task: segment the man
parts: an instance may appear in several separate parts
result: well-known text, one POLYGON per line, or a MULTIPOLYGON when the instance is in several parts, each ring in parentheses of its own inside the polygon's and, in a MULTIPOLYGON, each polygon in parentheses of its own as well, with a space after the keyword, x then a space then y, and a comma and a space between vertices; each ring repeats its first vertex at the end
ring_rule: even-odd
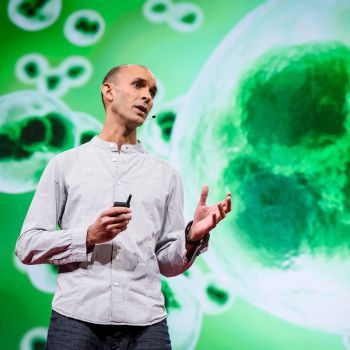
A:
POLYGON ((179 172, 166 163, 146 153, 136 137, 136 130, 145 120, 152 107, 156 91, 156 81, 152 73, 145 67, 136 65, 124 65, 111 69, 104 79, 101 90, 106 113, 105 123, 100 134, 87 143, 58 155, 51 160, 44 171, 24 223, 16 248, 16 253, 22 262, 28 264, 50 263, 59 266, 57 290, 54 297, 52 314, 47 343, 47 349, 165 349, 171 348, 167 326, 164 299, 161 293, 160 274, 174 277, 189 268, 198 254, 206 249, 209 231, 231 210, 231 194, 215 206, 206 206, 208 188, 204 185, 193 221, 185 228, 183 220, 183 190, 179 172), (125 202, 131 193, 130 207, 113 206, 114 202, 125 202))

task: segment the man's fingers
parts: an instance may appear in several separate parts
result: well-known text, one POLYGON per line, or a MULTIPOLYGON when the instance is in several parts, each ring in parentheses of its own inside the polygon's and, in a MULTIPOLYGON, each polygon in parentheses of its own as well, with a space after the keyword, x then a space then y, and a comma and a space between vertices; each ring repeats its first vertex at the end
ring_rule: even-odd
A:
POLYGON ((226 216, 224 208, 222 204, 223 203, 219 203, 217 206, 220 214, 219 218, 219 222, 221 220, 226 216))
POLYGON ((206 206, 206 202, 208 195, 209 190, 207 185, 205 185, 202 187, 199 203, 197 203, 201 206, 206 206))
POLYGON ((126 207, 111 207, 101 213, 101 217, 104 216, 118 216, 116 215, 131 213, 131 209, 126 207))
POLYGON ((128 225, 129 221, 128 220, 115 224, 108 225, 106 228, 106 230, 111 231, 115 229, 120 229, 128 225))
POLYGON ((128 214, 121 214, 117 216, 105 216, 101 218, 101 220, 102 224, 106 226, 112 224, 114 224, 122 222, 126 220, 130 221, 132 219, 132 215, 130 213, 128 214))
POLYGON ((213 213, 212 216, 212 222, 211 229, 215 228, 217 224, 217 217, 215 213, 213 213))
POLYGON ((225 200, 226 204, 225 212, 228 213, 231 211, 231 205, 232 203, 231 198, 231 194, 227 196, 225 200))

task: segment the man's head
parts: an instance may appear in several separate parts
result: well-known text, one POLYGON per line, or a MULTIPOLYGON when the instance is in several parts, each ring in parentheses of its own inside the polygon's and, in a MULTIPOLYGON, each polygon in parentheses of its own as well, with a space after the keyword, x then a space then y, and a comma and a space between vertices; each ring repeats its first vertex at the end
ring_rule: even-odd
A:
POLYGON ((123 119, 126 121, 135 122, 137 125, 141 125, 147 116, 153 105, 153 100, 157 90, 155 77, 148 68, 140 65, 122 65, 113 68, 106 74, 101 87, 102 100, 107 113, 123 119))

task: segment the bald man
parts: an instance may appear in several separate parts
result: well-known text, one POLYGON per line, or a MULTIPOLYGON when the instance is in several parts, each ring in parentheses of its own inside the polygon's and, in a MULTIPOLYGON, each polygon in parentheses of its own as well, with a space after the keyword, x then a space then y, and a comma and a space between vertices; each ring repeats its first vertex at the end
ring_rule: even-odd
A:
POLYGON ((137 128, 143 124, 152 107, 157 90, 156 79, 148 68, 138 65, 122 65, 111 69, 104 78, 101 88, 102 99, 105 109, 105 121, 101 133, 87 143, 58 155, 49 162, 42 176, 25 220, 16 247, 16 254, 24 264, 50 263, 58 266, 58 285, 53 301, 51 319, 46 346, 48 350, 79 349, 109 349, 162 350, 171 348, 163 296, 161 292, 161 274, 168 277, 175 276, 182 273, 191 266, 196 257, 207 249, 209 233, 231 209, 231 197, 228 193, 224 200, 213 206, 207 206, 208 186, 203 186, 193 220, 185 226, 183 215, 183 191, 180 173, 166 162, 146 153, 137 137, 137 128))

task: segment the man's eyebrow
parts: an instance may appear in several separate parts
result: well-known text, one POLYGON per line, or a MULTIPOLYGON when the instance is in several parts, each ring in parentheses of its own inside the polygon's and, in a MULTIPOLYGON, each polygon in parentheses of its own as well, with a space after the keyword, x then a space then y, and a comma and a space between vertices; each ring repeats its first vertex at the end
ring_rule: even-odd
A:
MULTIPOLYGON (((137 78, 133 79, 132 83, 133 81, 133 83, 138 82, 146 84, 149 82, 145 79, 140 77, 135 77, 137 78)), ((150 90, 154 91, 155 95, 156 94, 158 90, 157 91, 157 86, 154 86, 150 88, 152 89, 150 90)))

